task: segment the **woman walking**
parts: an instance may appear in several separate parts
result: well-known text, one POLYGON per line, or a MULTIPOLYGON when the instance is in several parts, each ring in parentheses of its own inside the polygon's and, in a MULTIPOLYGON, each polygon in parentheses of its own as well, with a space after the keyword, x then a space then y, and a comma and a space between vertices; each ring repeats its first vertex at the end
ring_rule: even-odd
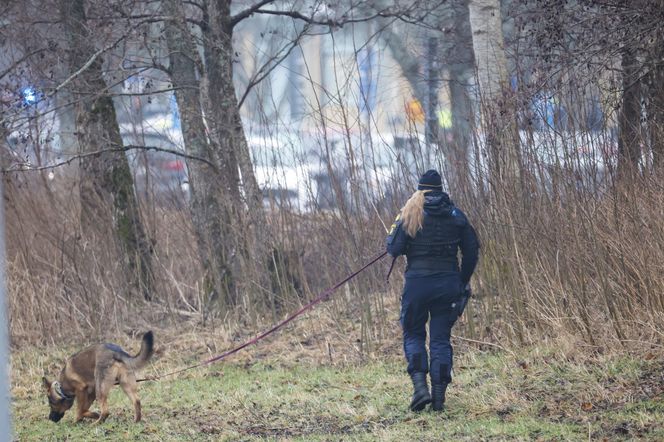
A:
POLYGON ((413 382, 414 392, 410 407, 411 411, 421 411, 430 402, 434 411, 443 411, 446 389, 452 378, 453 355, 450 340, 452 328, 465 305, 464 296, 470 289, 469 282, 477 264, 479 244, 475 231, 462 211, 454 206, 447 193, 443 192, 441 178, 436 170, 428 170, 419 180, 418 189, 405 204, 392 227, 387 239, 387 250, 391 256, 405 255, 407 259, 404 288, 401 303, 401 323, 403 331, 404 350, 408 366, 407 370, 413 382), (430 361, 426 346, 426 324, 430 319, 430 361), (432 390, 430 394, 427 383, 427 372, 431 376, 432 390), (461 251, 461 263, 457 257, 461 251))

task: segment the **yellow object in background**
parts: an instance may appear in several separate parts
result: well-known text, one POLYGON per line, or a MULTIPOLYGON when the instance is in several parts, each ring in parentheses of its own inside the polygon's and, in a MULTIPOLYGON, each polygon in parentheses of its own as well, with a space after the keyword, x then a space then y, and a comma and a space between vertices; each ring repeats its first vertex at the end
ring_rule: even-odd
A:
POLYGON ((421 104, 417 99, 413 99, 406 104, 406 112, 408 119, 414 122, 419 123, 423 123, 425 119, 425 115, 424 110, 421 104))
POLYGON ((437 112, 437 114, 438 122, 441 128, 448 129, 452 128, 452 114, 451 109, 442 109, 437 112))

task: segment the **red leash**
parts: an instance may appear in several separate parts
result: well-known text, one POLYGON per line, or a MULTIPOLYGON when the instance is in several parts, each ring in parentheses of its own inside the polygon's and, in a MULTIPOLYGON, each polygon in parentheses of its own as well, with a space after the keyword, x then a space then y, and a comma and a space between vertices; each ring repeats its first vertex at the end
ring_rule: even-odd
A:
POLYGON ((164 377, 169 376, 196 368, 219 361, 251 345, 255 344, 266 337, 282 328, 284 326, 329 297, 334 292, 346 283, 384 257, 388 252, 385 252, 375 257, 361 268, 333 286, 324 291, 320 295, 280 322, 261 334, 246 342, 219 355, 197 364, 180 369, 157 376, 137 380, 137 382, 150 381, 154 381, 164 377))

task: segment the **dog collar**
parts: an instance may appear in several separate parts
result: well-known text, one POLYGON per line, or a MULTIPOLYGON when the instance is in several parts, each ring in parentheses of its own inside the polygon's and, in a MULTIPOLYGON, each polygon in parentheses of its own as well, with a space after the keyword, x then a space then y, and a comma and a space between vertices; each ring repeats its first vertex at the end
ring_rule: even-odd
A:
POLYGON ((52 382, 52 387, 56 394, 57 395, 61 398, 67 400, 73 400, 75 396, 71 396, 64 393, 61 386, 60 382, 56 381, 52 382))

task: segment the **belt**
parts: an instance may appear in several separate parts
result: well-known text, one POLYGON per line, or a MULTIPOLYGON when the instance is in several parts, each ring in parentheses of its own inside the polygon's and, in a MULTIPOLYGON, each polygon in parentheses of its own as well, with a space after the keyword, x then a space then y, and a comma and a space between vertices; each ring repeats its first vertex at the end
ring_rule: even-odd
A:
POLYGON ((425 260, 419 259, 414 261, 409 260, 407 264, 407 270, 419 270, 438 271, 455 272, 459 272, 459 268, 458 263, 454 262, 438 260, 425 260))

